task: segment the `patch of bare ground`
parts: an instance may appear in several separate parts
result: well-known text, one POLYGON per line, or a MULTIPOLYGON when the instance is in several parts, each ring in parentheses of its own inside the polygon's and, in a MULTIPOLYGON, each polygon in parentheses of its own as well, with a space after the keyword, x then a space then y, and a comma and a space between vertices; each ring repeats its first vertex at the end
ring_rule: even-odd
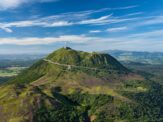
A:
POLYGON ((96 115, 91 115, 90 118, 90 122, 92 122, 96 119, 96 115))
POLYGON ((48 78, 45 76, 43 77, 42 77, 39 79, 31 83, 30 85, 34 86, 38 86, 46 84, 48 82, 48 78))

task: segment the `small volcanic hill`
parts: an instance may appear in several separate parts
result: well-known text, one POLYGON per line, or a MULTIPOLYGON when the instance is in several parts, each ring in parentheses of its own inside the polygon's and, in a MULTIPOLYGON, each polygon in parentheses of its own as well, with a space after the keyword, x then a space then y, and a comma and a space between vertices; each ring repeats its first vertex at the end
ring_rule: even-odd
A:
POLYGON ((77 51, 67 47, 68 48, 62 48, 54 52, 47 57, 47 59, 51 60, 52 61, 61 63, 66 64, 81 66, 90 67, 94 67, 98 68, 111 70, 112 69, 119 71, 121 70, 126 71, 125 67, 124 67, 115 59, 111 56, 107 54, 92 53, 83 52, 81 51, 77 51))
MULTIPOLYGON (((122 65, 115 59, 111 56, 107 54, 94 53, 90 53, 79 51, 77 51, 67 47, 68 48, 61 48, 55 51, 48 56, 46 58, 39 61, 32 66, 28 69, 20 74, 19 76, 14 79, 13 80, 14 83, 19 83, 17 84, 26 83, 32 83, 40 78, 47 77, 48 79, 53 76, 52 80, 60 78, 63 78, 64 74, 65 75, 69 74, 73 75, 72 77, 78 75, 76 74, 85 75, 83 74, 88 75, 94 77, 100 77, 107 78, 107 76, 111 77, 108 79, 112 80, 113 75, 114 76, 118 77, 122 75, 130 73, 129 72, 129 70, 122 65), (63 75, 62 77, 60 77, 58 76, 62 74, 63 75)), ((35 85, 36 85, 40 84, 39 83, 38 81, 35 85)))
MULTIPOLYGON (((158 114, 161 119, 161 114, 158 110, 159 106, 156 105, 156 110, 151 108, 152 104, 153 103, 148 95, 153 91, 155 87, 162 89, 160 85, 141 76, 132 72, 126 68, 114 58, 107 54, 102 54, 94 52, 92 53, 77 51, 67 47, 68 48, 62 48, 55 51, 45 58, 37 62, 14 78, 5 84, 0 86, 0 122, 111 122, 118 121, 116 122, 124 121, 128 122, 135 121, 147 121, 152 119, 154 120, 158 119, 158 114), (139 98, 139 94, 144 97, 143 98, 139 98), (148 109, 149 113, 145 113, 148 109), (149 104, 145 105, 147 101, 149 104), (153 109, 155 112, 153 115, 153 109)), ((156 101, 154 102, 159 102, 160 100, 156 101)))

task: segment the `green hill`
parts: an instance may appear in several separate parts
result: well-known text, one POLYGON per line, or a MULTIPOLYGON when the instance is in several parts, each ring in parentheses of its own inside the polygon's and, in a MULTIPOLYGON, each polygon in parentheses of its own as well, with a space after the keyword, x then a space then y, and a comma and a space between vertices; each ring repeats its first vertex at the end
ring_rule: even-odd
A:
POLYGON ((37 62, 14 78, 5 84, 0 86, 0 122, 136 122, 161 121, 163 120, 162 111, 163 106, 162 101, 162 86, 156 82, 151 80, 148 76, 145 77, 130 71, 122 65, 114 58, 108 54, 90 53, 74 50, 70 48, 62 48, 56 51, 55 51, 45 58, 37 62))

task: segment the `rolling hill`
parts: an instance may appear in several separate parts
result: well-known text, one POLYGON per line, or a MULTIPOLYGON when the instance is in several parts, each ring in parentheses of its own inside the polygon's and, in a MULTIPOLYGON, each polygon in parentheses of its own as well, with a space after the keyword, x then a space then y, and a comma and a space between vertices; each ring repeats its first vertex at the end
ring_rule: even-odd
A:
POLYGON ((76 51, 68 47, 66 48, 62 48, 55 51, 49 55, 44 59, 42 59, 31 66, 30 68, 26 69, 17 76, 6 83, 0 86, 0 121, 3 122, 134 122, 163 121, 163 116, 162 111, 163 107, 162 100, 163 90, 160 84, 150 79, 147 74, 146 76, 137 74, 129 70, 111 56, 107 54, 92 52, 94 53, 89 53, 80 51, 76 51))

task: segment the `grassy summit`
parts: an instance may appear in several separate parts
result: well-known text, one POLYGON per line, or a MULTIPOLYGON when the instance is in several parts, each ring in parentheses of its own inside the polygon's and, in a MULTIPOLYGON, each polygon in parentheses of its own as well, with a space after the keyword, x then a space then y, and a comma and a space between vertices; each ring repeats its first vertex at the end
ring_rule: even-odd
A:
MULTIPOLYGON (((78 66, 80 67, 73 67, 71 71, 70 72, 78 73, 79 72, 86 72, 95 76, 98 76, 106 75, 106 73, 115 74, 115 72, 118 73, 126 73, 129 71, 115 59, 109 55, 107 54, 94 53, 90 53, 79 51, 74 50, 70 48, 60 48, 49 55, 46 59, 47 59, 50 61, 62 64, 73 65, 78 66), (97 71, 86 69, 85 68, 85 67, 90 68, 97 68, 97 71)), ((27 82, 25 83, 32 82, 43 76, 48 74, 52 74, 56 72, 59 72, 63 70, 67 70, 68 67, 64 66, 57 65, 47 62, 43 60, 40 60, 28 69, 23 72, 17 77, 13 79, 13 82, 22 83, 27 82)))
POLYGON ((90 67, 105 68, 119 70, 126 70, 118 61, 111 56, 107 54, 102 54, 94 52, 93 53, 83 52, 81 51, 77 51, 67 47, 68 48, 62 48, 54 52, 47 57, 47 59, 52 60, 52 61, 66 64, 70 64, 84 66, 90 67))
POLYGON ((93 53, 78 51, 68 48, 62 48, 56 51, 55 51, 48 56, 34 64, 29 68, 20 73, 20 74, 7 83, 0 86, 0 121, 3 122, 64 122, 127 122, 148 121, 161 121, 162 117, 161 111, 162 105, 162 97, 157 97, 162 95, 162 86, 155 82, 149 79, 131 72, 117 61, 117 60, 107 54, 93 53))

